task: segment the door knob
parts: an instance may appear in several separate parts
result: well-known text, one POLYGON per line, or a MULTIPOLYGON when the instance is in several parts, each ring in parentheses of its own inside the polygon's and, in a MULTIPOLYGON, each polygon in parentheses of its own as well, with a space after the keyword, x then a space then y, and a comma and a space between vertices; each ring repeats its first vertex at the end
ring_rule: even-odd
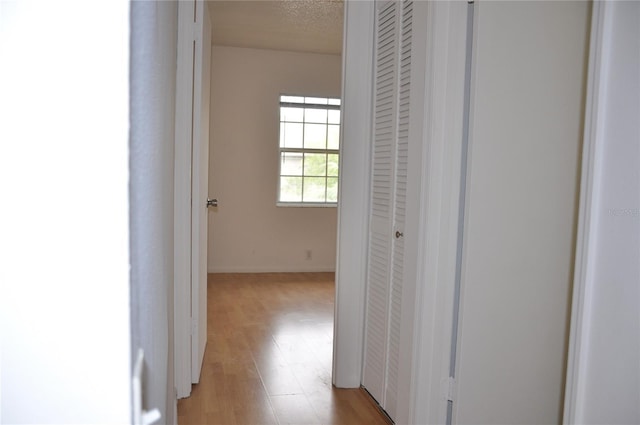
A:
POLYGON ((217 207, 218 205, 218 200, 216 199, 208 198, 206 204, 206 206, 207 208, 212 207, 217 207))
POLYGON ((402 232, 398 231, 396 231, 395 234, 395 236, 397 239, 404 236, 402 232))

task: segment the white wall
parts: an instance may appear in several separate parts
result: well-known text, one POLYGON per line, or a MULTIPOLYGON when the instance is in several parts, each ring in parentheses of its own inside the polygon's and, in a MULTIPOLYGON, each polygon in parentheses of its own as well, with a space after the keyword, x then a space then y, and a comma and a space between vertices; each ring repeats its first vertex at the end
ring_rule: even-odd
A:
POLYGON ((208 272, 331 271, 335 270, 337 213, 335 208, 306 208, 276 207, 278 171, 279 94, 302 94, 339 97, 341 89, 341 56, 336 56, 214 46, 212 51, 210 176, 209 185, 209 196, 219 199, 219 207, 209 211, 208 272), (306 250, 312 250, 312 260, 305 260, 306 250))
POLYGON ((488 2, 476 3, 475 33, 466 218, 464 240, 460 340, 457 375, 454 423, 548 424, 561 422, 569 314, 569 297, 573 274, 579 167, 578 161, 582 137, 590 5, 585 2, 488 2))
POLYGON ((130 2, 121 0, 109 2, 36 1, 0 2, 0 204, 0 269, 1 379, 0 422, 9 424, 28 423, 67 424, 130 423, 131 407, 128 184, 129 174, 128 127, 130 2))
POLYGON ((623 424, 640 423, 640 138, 640 2, 607 2, 594 6, 592 58, 583 168, 583 198, 574 301, 572 336, 572 355, 569 362, 566 424, 623 424))
POLYGON ((131 127, 130 157, 131 165, 130 188, 131 258, 131 322, 133 355, 142 347, 145 353, 145 362, 143 388, 145 409, 158 408, 163 416, 162 423, 172 423, 176 415, 176 396, 174 388, 173 332, 174 284, 174 159, 177 21, 178 4, 174 1, 158 2, 133 2, 131 6, 131 127))

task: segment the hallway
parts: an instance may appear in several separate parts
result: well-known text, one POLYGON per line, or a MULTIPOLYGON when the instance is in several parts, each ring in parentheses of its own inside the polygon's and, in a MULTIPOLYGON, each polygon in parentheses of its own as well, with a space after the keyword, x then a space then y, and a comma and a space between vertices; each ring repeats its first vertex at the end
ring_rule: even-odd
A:
POLYGON ((333 329, 334 273, 271 273, 267 274, 208 274, 208 338, 200 384, 194 386, 190 397, 178 401, 178 424, 244 424, 387 424, 386 420, 362 389, 335 389, 331 384, 333 329))

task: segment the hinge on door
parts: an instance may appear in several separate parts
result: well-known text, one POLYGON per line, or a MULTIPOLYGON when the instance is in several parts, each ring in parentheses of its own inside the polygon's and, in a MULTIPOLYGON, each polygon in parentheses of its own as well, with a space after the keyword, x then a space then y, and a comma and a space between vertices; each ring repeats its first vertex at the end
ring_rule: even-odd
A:
POLYGON ((454 397, 454 392, 455 380, 453 377, 449 377, 447 381, 446 396, 446 400, 449 401, 453 401, 454 397))

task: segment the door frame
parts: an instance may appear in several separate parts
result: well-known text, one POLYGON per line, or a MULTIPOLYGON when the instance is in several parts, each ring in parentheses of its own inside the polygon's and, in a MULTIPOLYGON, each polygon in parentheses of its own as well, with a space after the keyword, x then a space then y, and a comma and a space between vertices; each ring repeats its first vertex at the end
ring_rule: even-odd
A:
MULTIPOLYGON (((590 390, 590 379, 620 360, 615 355, 601 356, 594 352, 592 341, 598 337, 594 329, 603 329, 603 322, 614 316, 624 317, 630 307, 616 304, 616 312, 609 316, 602 314, 603 287, 611 287, 608 280, 602 278, 602 270, 611 267, 622 269, 630 265, 629 256, 617 255, 629 247, 629 239, 618 240, 616 250, 611 249, 610 241, 597 237, 604 232, 613 233, 601 216, 623 205, 608 205, 607 192, 633 191, 633 186, 624 189, 611 187, 619 183, 606 174, 607 158, 621 155, 619 142, 631 132, 630 127, 622 128, 609 118, 625 110, 626 92, 619 90, 620 85, 632 83, 633 77, 623 74, 618 62, 622 52, 631 53, 629 45, 620 43, 620 37, 627 29, 626 14, 618 9, 622 4, 615 2, 593 2, 592 9, 588 76, 586 93, 584 135, 581 163, 580 197, 571 314, 571 327, 569 339, 563 420, 564 424, 578 424, 594 421, 593 412, 599 410, 601 415, 606 415, 608 410, 601 407, 605 403, 610 409, 620 411, 620 406, 625 401, 594 403, 592 399, 598 396, 590 390), (603 256, 601 252, 607 252, 610 256, 603 256)), ((607 391, 621 392, 629 400, 631 380, 620 379, 620 373, 607 373, 609 381, 600 385, 600 393, 607 391)), ((598 341, 604 350, 616 352, 610 341, 598 341)), ((636 214, 637 210, 626 211, 621 209, 621 215, 607 218, 622 220, 625 214, 636 214)), ((616 328, 619 339, 631 337, 629 331, 616 328)), ((608 328, 616 327, 616 323, 608 323, 608 328)), ((630 416, 625 421, 634 422, 630 416)), ((633 377, 630 370, 627 376, 633 377)))
MULTIPOLYGON (((428 2, 428 19, 423 27, 416 25, 416 30, 429 39, 423 59, 426 72, 424 118, 413 125, 422 125, 423 144, 413 160, 421 161, 413 176, 419 207, 408 219, 407 229, 414 227, 414 237, 407 240, 413 251, 411 263, 405 266, 405 274, 415 281, 415 298, 402 300, 413 316, 415 325, 412 329, 405 329, 401 338, 411 349, 404 355, 405 365, 401 373, 408 385, 401 389, 404 403, 398 410, 398 423, 444 423, 446 416, 454 298, 463 125, 467 14, 467 2, 428 2)), ((340 194, 338 213, 338 252, 337 256, 333 382, 337 387, 356 388, 361 384, 368 234, 367 212, 369 205, 370 138, 372 102, 374 27, 375 2, 346 1, 343 56, 343 113, 340 194)))
POLYGON ((605 19, 607 3, 594 2, 592 9, 587 96, 585 108, 584 138, 582 156, 580 190, 579 219, 576 240, 575 266, 572 299, 566 382, 563 418, 565 424, 576 424, 584 421, 584 380, 586 373, 585 353, 588 353, 589 323, 593 303, 588 299, 592 297, 593 285, 593 265, 597 263, 594 253, 595 244, 593 238, 597 230, 597 210, 602 206, 597 204, 598 193, 599 168, 596 164, 600 159, 602 148, 601 134, 605 115, 599 102, 599 98, 606 95, 606 90, 602 81, 608 76, 603 68, 607 65, 606 51, 604 52, 606 38, 610 37, 611 27, 606 25, 605 19))
POLYGON ((373 60, 375 5, 373 1, 345 1, 342 66, 343 72, 341 141, 338 214, 335 309, 334 313, 333 374, 332 378, 334 385, 340 388, 358 388, 361 383, 363 361, 365 290, 368 239, 369 176, 371 150, 369 144, 371 133, 373 100, 371 90, 373 82, 373 60))

